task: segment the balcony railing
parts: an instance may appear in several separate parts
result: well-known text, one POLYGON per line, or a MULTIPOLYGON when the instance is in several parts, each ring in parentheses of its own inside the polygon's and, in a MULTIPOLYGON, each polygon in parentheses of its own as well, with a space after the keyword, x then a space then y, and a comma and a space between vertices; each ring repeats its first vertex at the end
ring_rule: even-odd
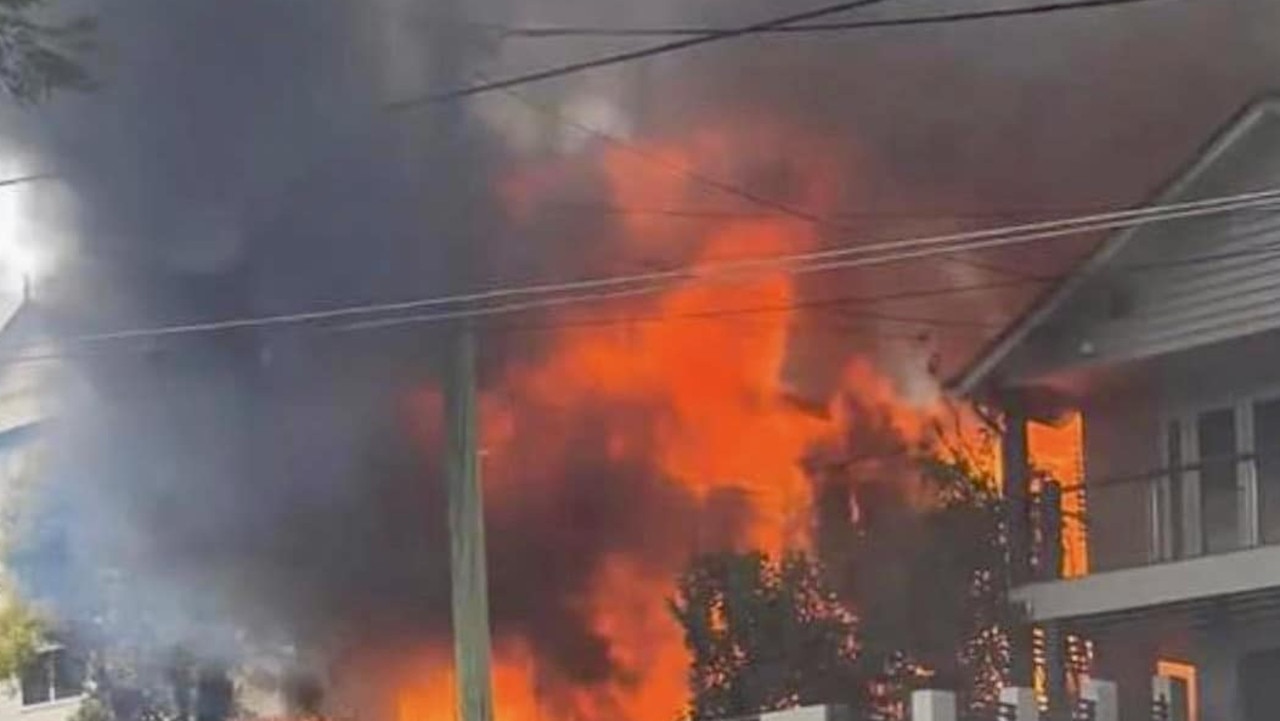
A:
POLYGON ((1244 453, 1203 459, 1196 463, 1159 468, 1122 477, 1089 480, 1079 485, 1065 487, 1047 478, 1035 479, 1030 493, 1031 562, 1034 575, 1041 580, 1076 577, 1085 573, 1171 562, 1280 543, 1280 447, 1259 453, 1244 453))

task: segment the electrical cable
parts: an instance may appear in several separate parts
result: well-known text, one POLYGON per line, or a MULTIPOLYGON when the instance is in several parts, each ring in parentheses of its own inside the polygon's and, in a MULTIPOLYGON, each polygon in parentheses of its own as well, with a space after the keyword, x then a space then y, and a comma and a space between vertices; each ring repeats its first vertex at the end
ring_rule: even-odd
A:
MULTIPOLYGON (((842 220, 882 219, 929 220, 958 220, 1009 219, 1024 218, 1028 216, 1070 213, 1090 213, 1123 210, 1128 208, 1095 206, 1069 207, 1064 206, 1055 208, 1045 207, 1001 208, 988 210, 966 209, 945 210, 941 209, 874 209, 837 211, 827 216, 827 221, 837 223, 842 220)), ((727 209, 674 207, 670 208, 619 206, 606 203, 568 202, 542 204, 539 209, 554 213, 656 217, 712 221, 777 219, 787 217, 784 213, 727 209)))
MULTIPOLYGON (((1115 217, 1085 224, 1063 221, 1018 226, 1019 233, 989 231, 955 234, 946 237, 966 236, 965 245, 939 245, 936 238, 926 238, 879 244, 884 249, 907 246, 907 250, 858 257, 848 249, 812 252, 771 259, 754 259, 675 270, 585 280, 559 286, 573 285, 569 295, 460 310, 351 323, 344 328, 355 330, 384 328, 407 324, 438 322, 538 310, 591 301, 608 301, 654 294, 685 283, 754 275, 770 270, 799 275, 858 267, 866 267, 957 252, 1006 246, 1091 232, 1133 227, 1147 223, 1215 214, 1274 202, 1276 191, 1265 191, 1266 195, 1232 204, 1206 205, 1207 201, 1161 206, 1166 212, 1159 215, 1140 210, 1102 215, 1115 217), (594 292, 598 289, 641 284, 646 285, 594 292)), ((489 295, 484 300, 520 295, 498 291, 502 296, 489 295)))
POLYGON ((589 70, 667 54, 703 45, 742 37, 773 28, 800 23, 883 3, 888 0, 850 0, 805 11, 777 17, 735 28, 726 29, 628 51, 620 52, 540 70, 393 102, 387 104, 386 109, 399 112, 422 106, 471 97, 501 89, 514 87, 579 73, 589 70))
MULTIPOLYGON (((563 126, 595 137, 650 164, 705 187, 810 224, 817 228, 843 232, 852 232, 847 225, 835 223, 815 213, 758 193, 729 182, 705 174, 686 165, 675 163, 614 134, 567 115, 563 110, 533 101, 514 89, 505 88, 502 93, 533 112, 548 118, 563 126)), ((995 268, 983 263, 967 259, 947 258, 951 262, 1005 275, 1020 275, 995 268)), ((480 75, 482 81, 488 79, 480 75)))
MULTIPOLYGON (((550 330, 567 327, 615 325, 718 318, 763 313, 782 312, 808 308, 834 307, 936 297, 966 293, 1009 289, 1062 280, 1071 275, 1067 273, 1021 279, 1011 279, 958 286, 939 286, 865 295, 801 301, 792 304, 761 307, 730 308, 682 313, 663 313, 644 316, 627 316, 561 320, 538 324, 486 325, 486 331, 513 332, 550 330)), ((1119 267, 1116 271, 1130 273, 1148 273, 1226 260, 1254 257, 1270 257, 1280 255, 1280 241, 1245 249, 1119 267)), ((33 354, 14 354, 0 357, 0 365, 15 363, 49 361, 89 354, 78 351, 58 351, 33 354)), ((69 343, 84 342, 84 336, 63 341, 69 343)), ((37 344, 25 349, 47 348, 47 344, 37 344)), ((343 332, 360 328, 340 327, 336 331, 343 332)), ((909 338, 902 334, 896 338, 909 338)), ((918 339, 920 334, 909 336, 918 339)), ((1260 234, 1275 229, 1265 229, 1260 234)))
POLYGON ((0 187, 7 187, 55 179, 57 176, 50 173, 38 173, 27 175, 0 179, 0 187))
POLYGON ((297 324, 407 311, 420 308, 472 304, 526 296, 552 295, 529 302, 463 308, 435 314, 374 320, 360 327, 385 327, 390 324, 476 318, 565 305, 647 295, 690 284, 752 276, 772 271, 798 275, 854 267, 865 267, 980 248, 1003 247, 1072 235, 1139 226, 1149 223, 1225 213, 1274 203, 1280 196, 1280 189, 1195 201, 1001 228, 786 255, 761 257, 627 275, 603 276, 578 280, 511 286, 390 303, 357 305, 317 311, 236 318, 193 323, 121 330, 80 336, 71 340, 88 343, 182 335, 297 324), (610 292, 589 294, 581 291, 611 290, 610 292))
MULTIPOLYGON (((854 21, 796 24, 756 31, 753 35, 798 34, 913 26, 962 23, 974 21, 1021 17, 1154 2, 1157 0, 1084 0, 1072 2, 1056 2, 980 10, 950 12, 927 15, 854 21)), ((719 28, 682 26, 645 28, 572 26, 518 27, 497 25, 488 27, 506 39, 539 39, 572 37, 611 38, 693 36, 716 32, 719 28)))

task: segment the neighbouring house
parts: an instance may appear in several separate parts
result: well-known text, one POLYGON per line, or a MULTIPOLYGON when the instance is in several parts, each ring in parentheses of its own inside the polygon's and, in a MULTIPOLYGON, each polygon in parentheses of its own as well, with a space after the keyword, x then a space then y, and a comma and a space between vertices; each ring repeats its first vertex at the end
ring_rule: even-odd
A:
MULTIPOLYGON (((73 595, 76 591, 65 586, 69 574, 75 573, 69 564, 66 534, 55 513, 51 518, 29 512, 37 485, 50 481, 52 432, 58 418, 68 411, 71 393, 91 386, 92 380, 79 373, 62 354, 67 349, 51 346, 57 324, 39 302, 26 298, 7 307, 0 299, 0 559, 0 602, 34 602, 73 595)), ((86 653, 55 615, 50 616, 54 626, 45 644, 15 679, 0 679, 0 721, 66 721, 75 715, 87 698, 88 672, 86 653)), ((219 708, 233 698, 235 711, 247 718, 284 717, 290 707, 286 682, 295 660, 291 649, 260 649, 255 657, 234 668, 200 675, 191 697, 193 719, 220 717, 218 712, 203 713, 204 708, 219 708)))
MULTIPOLYGON (((46 452, 41 432, 48 420, 56 414, 57 388, 65 366, 55 358, 24 361, 14 360, 17 355, 43 355, 34 348, 46 340, 38 312, 23 299, 6 307, 0 321, 0 520, 0 547, 11 549, 15 543, 13 535, 20 532, 21 510, 33 483, 38 483, 46 452)), ((16 678, 0 682, 0 721, 64 721, 76 713, 84 699, 86 668, 83 657, 67 645, 50 640, 16 678)), ((4 587, 3 602, 16 603, 14 568, 2 568, 0 572, 0 582, 4 587)))
MULTIPOLYGON (((1097 676, 1120 682, 1122 718, 1151 718, 1152 676, 1173 678, 1169 699, 1193 721, 1272 721, 1280 708, 1280 209, 1270 207, 1146 224, 1109 237, 1070 275, 995 340, 952 384, 952 390, 1001 411, 1005 489, 1011 505, 1017 601, 1024 602, 1041 644, 1040 683, 1055 705, 1064 705, 1070 689, 1063 639, 1077 635, 1091 639, 1097 676), (1055 484, 1031 467, 1027 449, 1032 427, 1082 418, 1083 479, 1055 484), (1068 570, 1063 547, 1087 557, 1068 570), (1077 527, 1080 538, 1064 538, 1062 528, 1077 527)), ((1280 97, 1251 104, 1214 138, 1152 203, 1174 203, 1280 188, 1280 97)), ((1016 672, 1031 681, 1024 662, 1016 672)))

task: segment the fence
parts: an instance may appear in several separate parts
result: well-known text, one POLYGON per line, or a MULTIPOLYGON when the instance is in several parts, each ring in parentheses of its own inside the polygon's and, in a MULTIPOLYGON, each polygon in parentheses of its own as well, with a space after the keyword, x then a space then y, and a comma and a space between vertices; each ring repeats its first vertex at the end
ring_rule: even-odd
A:
MULTIPOLYGON (((999 707, 993 714, 978 717, 962 714, 953 693, 939 690, 923 690, 912 693, 908 721, 1121 721, 1117 685, 1111 682, 1089 678, 1082 684, 1079 697, 1071 709, 1052 713, 1042 712, 1036 695, 1031 689, 1007 688, 1002 692, 999 707)), ((1189 721, 1186 695, 1179 692, 1180 684, 1175 680, 1158 676, 1153 679, 1150 713, 1146 718, 1132 719, 1126 718, 1122 721, 1189 721)), ((736 721, 848 721, 852 718, 847 708, 836 706, 812 706, 767 713, 736 721)))

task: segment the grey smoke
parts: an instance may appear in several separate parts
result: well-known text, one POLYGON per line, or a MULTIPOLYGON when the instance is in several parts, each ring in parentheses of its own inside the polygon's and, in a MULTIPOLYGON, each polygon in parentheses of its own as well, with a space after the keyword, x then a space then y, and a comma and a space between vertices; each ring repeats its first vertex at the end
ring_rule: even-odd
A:
MULTIPOLYGON (((626 270, 655 259, 617 257, 605 241, 617 219, 569 213, 539 215, 534 227, 509 227, 485 186, 514 164, 536 116, 501 96, 476 102, 462 140, 448 152, 428 141, 433 112, 389 115, 382 103, 427 89, 431 9, 410 3, 172 0, 103 1, 103 90, 37 111, 0 113, 14 164, 61 174, 57 191, 29 189, 26 202, 57 242, 61 273, 38 286, 42 319, 61 333, 396 300, 459 288, 456 238, 482 259, 480 274, 496 281, 626 270)), ((77 381, 61 420, 51 427, 51 481, 35 501, 45 528, 68 527, 65 537, 32 536, 28 580, 77 620, 94 622, 104 586, 137 617, 129 632, 161 642, 188 641, 217 656, 238 654, 246 631, 337 666, 353 646, 446 641, 448 596, 438 446, 414 436, 403 399, 433 383, 443 335, 424 329, 355 335, 294 330, 238 333, 117 347, 73 364, 77 381)), ((958 27, 747 41, 527 90, 529 96, 610 108, 619 132, 676 139, 691 128, 762 116, 818 142, 848 171, 825 211, 868 209, 880 214, 846 221, 858 236, 881 237, 969 227, 981 221, 931 217, 941 210, 1065 209, 1139 201, 1240 105, 1267 88, 1280 50, 1267 36, 1280 11, 1264 0, 1211 4, 1168 0, 1134 8, 958 27)), ((627 677, 572 603, 606 553, 624 553, 656 572, 676 568, 693 545, 724 543, 751 512, 743 499, 727 496, 702 505, 655 472, 642 452, 620 464, 602 451, 610 430, 646 440, 654 409, 600 404, 567 417, 529 402, 528 412, 546 420, 519 443, 527 457, 567 437, 581 453, 561 469, 530 467, 526 503, 498 506, 490 522, 496 632, 527 638, 555 681, 604 687, 627 677), (657 543, 647 519, 661 519, 669 532, 657 543)), ((776 13, 772 3, 612 3, 548 1, 468 4, 471 17, 495 23, 722 23, 776 13)), ((797 330, 793 382, 823 399, 848 353, 869 352, 913 384, 924 371, 915 329, 854 319, 849 334, 797 330)), ((989 280, 973 267, 933 262, 805 283, 808 292, 832 294, 989 280)), ((794 202, 806 196, 790 147, 760 145, 753 158, 703 170, 794 202)), ((616 48, 614 41, 496 44, 472 62, 490 76, 616 48)), ((1005 320, 1034 289, 894 306, 902 314, 1005 320)), ((497 334, 486 345, 484 381, 491 384, 505 363, 545 352, 537 335, 497 334)), ((1058 269, 1085 247, 1071 243, 988 258, 1017 268, 1058 269)), ((974 335, 935 330, 925 344, 953 368, 977 345, 974 335)), ((576 202, 597 200, 598 179, 584 162, 576 202)), ((687 203, 734 209, 738 202, 708 193, 687 203)), ((922 12, 930 5, 888 3, 878 13, 922 12)), ((679 229, 695 248, 699 230, 679 229)))

